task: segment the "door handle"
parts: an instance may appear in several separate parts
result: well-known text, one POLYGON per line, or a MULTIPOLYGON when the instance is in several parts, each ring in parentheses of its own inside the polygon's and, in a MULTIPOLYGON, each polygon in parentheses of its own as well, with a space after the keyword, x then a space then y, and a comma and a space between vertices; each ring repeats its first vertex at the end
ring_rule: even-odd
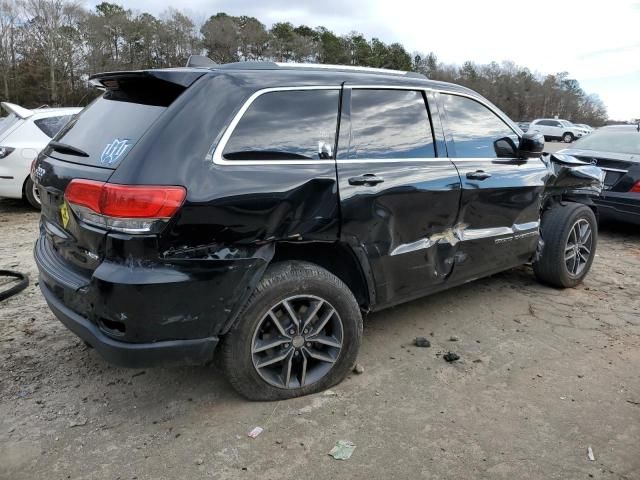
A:
POLYGON ((479 180, 481 181, 491 177, 491 174, 486 172, 482 170, 478 170, 474 172, 470 172, 466 173, 466 178, 469 179, 475 180, 479 180))
POLYGON ((348 183, 355 186, 359 185, 370 186, 374 186, 380 183, 384 182, 384 179, 373 174, 362 174, 364 175, 349 178, 348 183))

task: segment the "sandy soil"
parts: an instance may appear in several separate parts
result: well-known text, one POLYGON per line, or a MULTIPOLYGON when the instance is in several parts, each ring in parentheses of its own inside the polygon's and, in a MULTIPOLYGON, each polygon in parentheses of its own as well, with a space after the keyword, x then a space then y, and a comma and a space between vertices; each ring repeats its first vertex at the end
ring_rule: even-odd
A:
POLYGON ((526 266, 368 317, 360 360, 365 373, 352 376, 327 394, 274 403, 249 403, 236 395, 213 367, 135 370, 112 368, 56 321, 36 287, 37 275, 31 252, 37 229, 37 215, 18 202, 2 200, 0 206, 0 269, 11 268, 30 273, 30 288, 0 305, 0 479, 37 479, 286 478, 569 479, 640 479, 640 229, 619 225, 604 227, 595 264, 584 285, 572 290, 559 291, 538 285, 526 266), (351 440, 358 446, 350 460, 338 461, 326 455, 337 440, 351 440), (429 336, 432 348, 415 348, 411 342, 415 336, 429 336), (460 361, 448 365, 440 355, 450 350, 460 354, 460 361), (256 440, 246 436, 255 425, 266 429, 256 440), (587 459, 588 446, 593 449, 595 461, 587 459))

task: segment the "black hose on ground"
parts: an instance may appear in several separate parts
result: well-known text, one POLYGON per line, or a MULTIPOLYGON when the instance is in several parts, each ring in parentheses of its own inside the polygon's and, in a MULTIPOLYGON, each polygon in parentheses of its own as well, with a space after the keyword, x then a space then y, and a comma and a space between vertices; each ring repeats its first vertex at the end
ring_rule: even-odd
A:
POLYGON ((28 286, 29 282, 28 275, 18 272, 6 270, 0 270, 0 277, 11 277, 19 279, 19 282, 8 289, 0 292, 0 301, 4 300, 18 293, 23 290, 28 286))

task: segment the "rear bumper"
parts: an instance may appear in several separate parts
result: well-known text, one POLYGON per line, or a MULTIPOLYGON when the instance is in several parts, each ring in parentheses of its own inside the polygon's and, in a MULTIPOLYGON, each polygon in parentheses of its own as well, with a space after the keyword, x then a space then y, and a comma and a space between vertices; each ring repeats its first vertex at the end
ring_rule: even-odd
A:
POLYGON ((41 281, 39 286, 50 308, 55 315, 66 327, 83 340, 90 344, 106 360, 116 365, 134 368, 167 365, 204 364, 213 358, 214 351, 219 339, 215 336, 201 339, 164 341, 149 343, 128 343, 115 340, 102 333, 98 327, 90 321, 66 307, 60 299, 41 281))
POLYGON ((268 258, 261 256, 223 260, 186 260, 159 263, 137 262, 116 263, 104 261, 91 273, 80 271, 70 266, 54 247, 46 235, 42 235, 35 244, 34 253, 40 276, 40 288, 52 311, 65 326, 94 347, 105 359, 118 365, 132 367, 173 364, 202 364, 211 360, 219 337, 229 329, 240 307, 252 290, 268 263, 268 258))
POLYGON ((594 199, 594 203, 597 204, 599 216, 603 218, 640 225, 640 196, 636 193, 631 193, 625 192, 621 193, 615 192, 603 192, 601 196, 594 199))

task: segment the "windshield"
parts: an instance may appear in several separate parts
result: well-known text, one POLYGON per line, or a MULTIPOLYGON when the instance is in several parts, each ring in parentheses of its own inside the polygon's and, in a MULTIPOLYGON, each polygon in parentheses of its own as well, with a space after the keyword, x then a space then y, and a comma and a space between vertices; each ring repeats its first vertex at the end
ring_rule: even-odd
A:
POLYGON ((574 126, 571 122, 564 120, 560 120, 560 122, 563 126, 567 127, 571 127, 574 126))
POLYGON ((575 142, 573 148, 580 149, 598 151, 602 151, 614 153, 633 154, 640 154, 640 133, 633 129, 629 129, 629 131, 596 131, 587 136, 580 139, 575 142))
POLYGON ((12 113, 6 117, 1 119, 0 124, 0 138, 4 137, 4 136, 15 124, 21 120, 18 116, 12 113))

